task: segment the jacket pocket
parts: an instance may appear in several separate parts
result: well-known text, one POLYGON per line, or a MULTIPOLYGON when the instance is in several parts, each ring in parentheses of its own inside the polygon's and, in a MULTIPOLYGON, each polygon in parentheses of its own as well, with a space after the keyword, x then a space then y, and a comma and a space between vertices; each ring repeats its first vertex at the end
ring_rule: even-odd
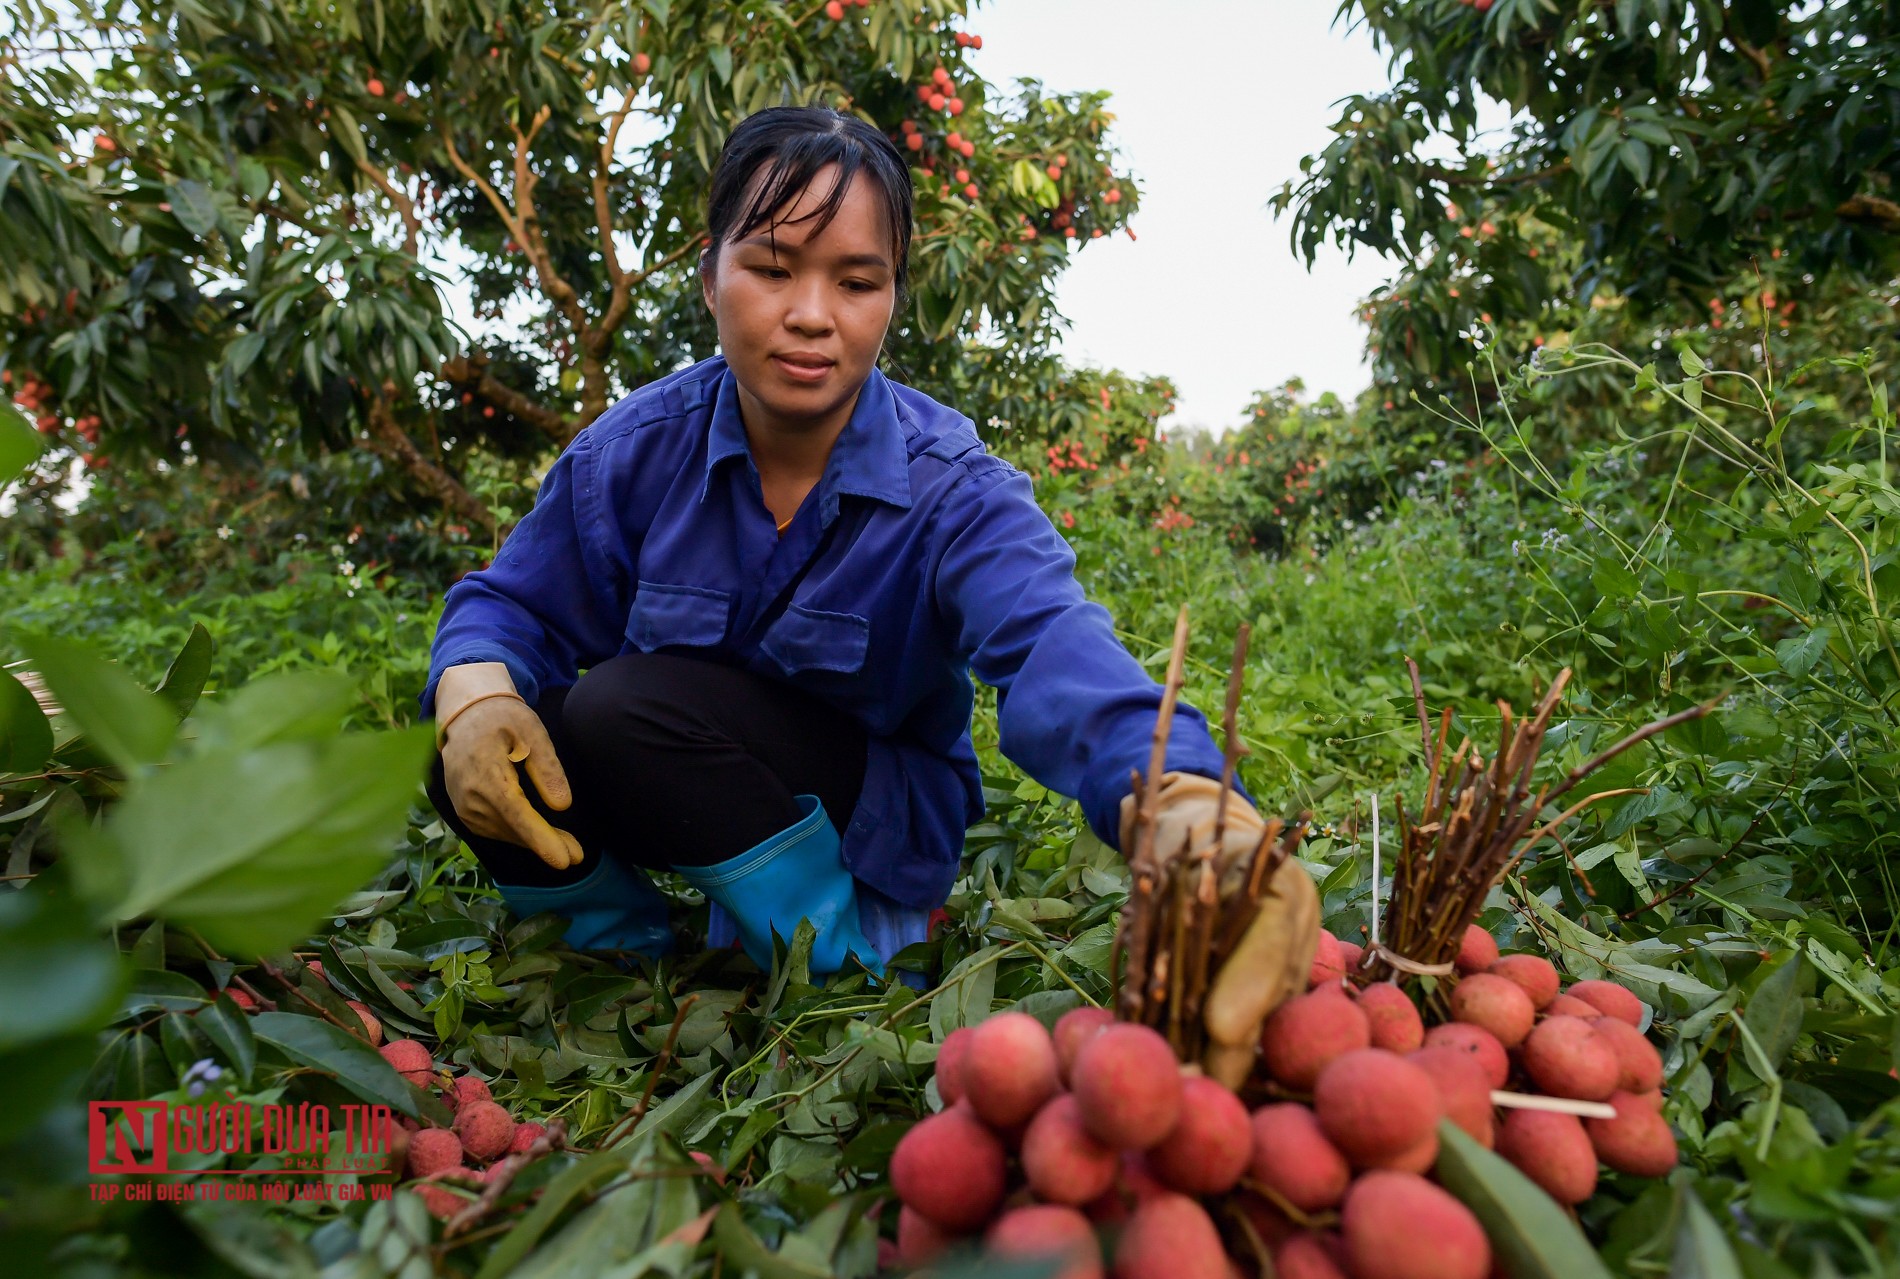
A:
POLYGON ((868 619, 852 614, 821 611, 794 604, 767 631, 761 643, 761 651, 787 673, 812 670, 852 673, 862 669, 866 658, 870 627, 868 619))
POLYGON ((631 607, 625 637, 643 653, 670 646, 710 647, 721 643, 726 635, 732 599, 732 593, 705 588, 640 581, 631 607))

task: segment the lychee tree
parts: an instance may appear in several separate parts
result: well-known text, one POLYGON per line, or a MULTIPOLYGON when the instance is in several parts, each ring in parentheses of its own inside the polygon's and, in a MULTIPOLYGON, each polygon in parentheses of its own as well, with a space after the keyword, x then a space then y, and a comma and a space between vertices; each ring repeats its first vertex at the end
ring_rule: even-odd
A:
POLYGON ((703 243, 702 197, 711 164, 729 127, 756 109, 782 103, 829 104, 875 122, 912 156, 918 196, 911 294, 888 350, 913 383, 946 393, 967 386, 968 335, 984 329, 1007 350, 1043 351, 1059 323, 1052 290, 1074 247, 1127 225, 1137 190, 1114 172, 1105 93, 1049 94, 1032 80, 1001 94, 971 69, 966 0, 750 5, 723 0, 451 0, 417 6, 233 3, 211 7, 84 0, 75 7, 28 0, 0 28, 0 361, 14 391, 30 382, 41 429, 97 457, 177 460, 183 451, 245 463, 289 442, 304 456, 352 448, 370 453, 419 501, 490 529, 502 521, 468 481, 471 454, 517 476, 569 440, 624 392, 714 349, 714 332, 689 278, 703 243), (453 323, 446 297, 466 289, 480 332, 453 323))
POLYGON ((1900 5, 1891 0, 1845 0, 1795 7, 1760 0, 1344 0, 1339 18, 1360 21, 1391 58, 1392 87, 1344 100, 1332 139, 1273 200, 1291 219, 1292 244, 1310 262, 1323 242, 1400 258, 1400 278, 1372 299, 1369 343, 1380 382, 1437 396, 1471 347, 1464 335, 1494 318, 1525 321, 1524 352, 1540 323, 1565 327, 1593 298, 1622 299, 1633 319, 1655 324, 1705 323, 1711 298, 1733 297, 1738 278, 1785 306, 1854 288, 1891 289, 1900 261, 1900 87, 1890 70, 1900 59, 1900 5), (1510 128, 1501 140, 1478 133, 1479 103, 1488 98, 1511 108, 1510 128))

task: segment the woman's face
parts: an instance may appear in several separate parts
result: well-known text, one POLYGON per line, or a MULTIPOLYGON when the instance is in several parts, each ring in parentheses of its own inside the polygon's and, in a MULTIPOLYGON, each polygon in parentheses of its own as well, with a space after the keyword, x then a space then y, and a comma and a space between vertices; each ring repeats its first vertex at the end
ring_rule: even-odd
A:
POLYGON ((792 205, 750 236, 721 244, 714 270, 700 272, 705 300, 715 319, 721 348, 739 384, 742 405, 752 426, 771 425, 780 429, 813 430, 847 421, 857 394, 874 367, 895 306, 895 252, 871 181, 855 177, 829 226, 813 236, 815 221, 796 221, 821 204, 840 174, 836 165, 823 168, 792 205))

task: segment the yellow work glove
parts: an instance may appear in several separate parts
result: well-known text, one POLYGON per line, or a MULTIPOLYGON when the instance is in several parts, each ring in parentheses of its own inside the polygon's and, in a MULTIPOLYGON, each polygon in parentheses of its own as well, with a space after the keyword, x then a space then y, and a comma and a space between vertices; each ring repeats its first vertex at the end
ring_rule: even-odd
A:
MULTIPOLYGON (((1212 843, 1221 790, 1219 781, 1192 773, 1172 771, 1164 773, 1156 806, 1154 846, 1155 859, 1163 865, 1192 850, 1198 850, 1212 843)), ((1216 853, 1215 868, 1221 879, 1221 895, 1232 893, 1238 878, 1229 874, 1258 843, 1264 826, 1263 819, 1245 797, 1230 788, 1227 794, 1222 846, 1216 853)), ((1132 793, 1121 800, 1120 817, 1121 850, 1125 859, 1132 860, 1135 850, 1139 795, 1132 793)))
MULTIPOLYGON (((1202 1009, 1209 1040, 1202 1062, 1206 1074, 1229 1087, 1238 1087, 1250 1072, 1265 1019, 1283 1000, 1303 991, 1318 941, 1321 902, 1310 875, 1299 862, 1289 856, 1264 884, 1257 915, 1210 985, 1202 1009)), ((1155 811, 1154 853, 1163 865, 1212 844, 1221 789, 1218 780, 1180 772, 1164 773, 1155 811)), ((1222 843, 1215 855, 1218 890, 1223 901, 1242 889, 1248 854, 1258 845, 1265 823, 1253 806, 1232 790, 1227 794, 1222 843)), ((1131 794, 1122 800, 1120 831, 1124 858, 1134 856, 1138 796, 1131 794)))
POLYGON ((436 690, 436 717, 446 790, 458 815, 473 833, 528 848, 556 871, 566 869, 583 861, 581 845, 571 834, 551 825, 533 808, 521 786, 515 765, 525 761, 528 775, 548 807, 564 812, 572 803, 571 788, 540 718, 518 693, 504 663, 486 662, 453 666, 444 671, 436 690))

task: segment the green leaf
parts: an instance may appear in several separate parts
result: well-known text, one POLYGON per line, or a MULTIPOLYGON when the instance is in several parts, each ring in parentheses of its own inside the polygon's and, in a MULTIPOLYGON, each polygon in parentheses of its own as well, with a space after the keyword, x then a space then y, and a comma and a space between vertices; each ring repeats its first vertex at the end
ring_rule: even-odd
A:
POLYGON ((205 184, 190 180, 183 180, 167 187, 167 202, 171 205, 174 216, 183 227, 194 236, 203 237, 216 228, 218 221, 218 210, 211 191, 205 184))
POLYGON ((1831 634, 1830 627, 1820 625, 1800 636, 1781 640, 1776 645, 1776 658, 1782 669, 1790 675, 1797 676, 1805 674, 1812 668, 1826 650, 1831 634))
POLYGON ((10 401, 10 397, 0 397, 0 490, 17 479, 39 456, 45 447, 45 439, 10 401))
POLYGON ((1800 1035, 1805 1014, 1805 1001, 1800 992, 1799 982, 1803 967, 1802 953, 1792 949, 1766 963, 1776 966, 1757 987, 1745 1006, 1749 1029, 1753 1032, 1768 1063, 1778 1069, 1800 1035))
POLYGON ((1506 1160, 1484 1148, 1448 1120, 1439 1121, 1440 1151, 1435 1170, 1443 1187, 1472 1210, 1483 1227, 1500 1262, 1499 1269, 1515 1279, 1610 1279, 1610 1273, 1574 1220, 1553 1199, 1506 1160))
POLYGON ((255 1066, 256 1046, 249 1019, 228 995, 221 993, 216 1000, 194 1015, 197 1026, 223 1055, 225 1062, 233 1068, 243 1086, 249 1087, 255 1066))
POLYGON ((332 1075, 338 1084, 368 1102, 389 1105, 409 1116, 446 1126, 452 1116, 438 1100, 410 1086, 378 1052, 362 1040, 322 1019, 306 1015, 281 1011, 258 1013, 250 1019, 255 1040, 270 1046, 294 1062, 332 1075))
POLYGON ((208 677, 216 645, 202 624, 194 623, 186 642, 174 659, 154 692, 171 704, 180 720, 189 715, 201 694, 208 677))
MULTIPOLYGON (((0 1063, 62 1038, 75 1037, 85 1041, 90 1059, 91 1035, 118 1010, 127 975, 116 952, 90 930, 84 914, 68 896, 32 889, 0 892, 0 990, 6 991, 4 1016, 0 1016, 0 1063)), ((22 1117, 0 1111, 0 1127, 22 1117)), ((11 1110, 21 1109, 16 1097, 11 1110)))
POLYGON ((932 998, 929 1017, 933 1038, 940 1043, 952 1030, 982 1021, 990 1015, 996 983, 996 954, 1000 947, 993 945, 979 950, 958 963, 945 978, 946 987, 932 998))
POLYGON ((1679 1182, 1676 1187, 1679 1224, 1669 1273, 1673 1279, 1744 1279, 1741 1266, 1730 1244, 1713 1216, 1688 1184, 1679 1182))
POLYGON ((140 686, 122 666, 107 662, 70 642, 20 633, 13 638, 48 685, 66 713, 93 744, 122 769, 130 771, 161 758, 176 732, 177 720, 170 707, 140 686))
POLYGON ((50 723, 29 690, 11 674, 0 672, 0 774, 29 772, 39 769, 53 753, 54 741, 50 723))
POLYGON ((488 1255, 476 1279, 498 1279, 514 1273, 518 1264, 534 1249, 551 1226, 575 1199, 591 1192, 616 1177, 640 1157, 651 1153, 651 1143, 645 1140, 628 1140, 598 1151, 564 1169, 547 1184, 533 1208, 517 1220, 488 1255))
POLYGON ((1634 597, 1640 589, 1640 580, 1635 574, 1612 558, 1600 555, 1595 562, 1592 572, 1592 580, 1600 592, 1606 596, 1617 599, 1629 599, 1634 597))
POLYGON ((97 886, 122 886, 106 913, 116 921, 155 915, 196 928, 228 953, 249 956, 282 949, 308 934, 325 914, 384 865, 401 832, 425 765, 431 738, 426 725, 400 731, 352 734, 324 742, 281 742, 248 751, 204 751, 140 782, 97 831, 75 826, 68 831, 97 886))

